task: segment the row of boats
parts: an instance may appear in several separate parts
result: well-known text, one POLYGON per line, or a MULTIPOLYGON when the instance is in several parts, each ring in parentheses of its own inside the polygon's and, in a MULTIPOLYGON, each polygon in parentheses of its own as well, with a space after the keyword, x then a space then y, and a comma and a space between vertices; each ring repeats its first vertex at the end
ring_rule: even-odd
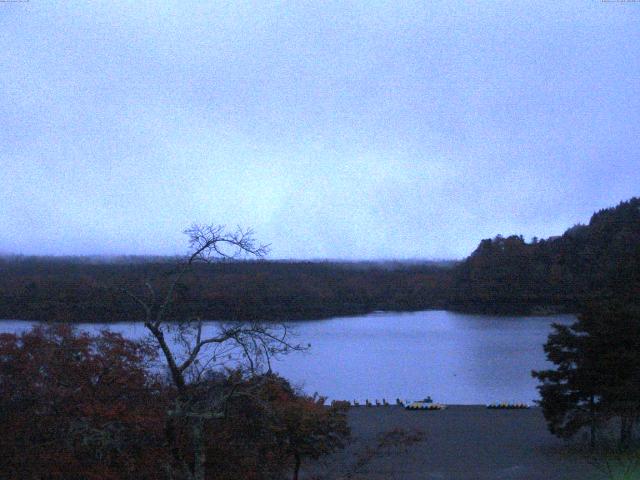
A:
MULTIPOLYGON (((438 403, 434 403, 431 397, 427 397, 422 400, 414 401, 413 402, 396 399, 396 405, 401 406, 408 410, 442 410, 446 409, 446 405, 438 403)), ((530 404, 522 403, 499 402, 485 405, 487 409, 526 409, 530 408, 530 404)), ((383 398, 381 402, 376 399, 374 404, 368 400, 365 401, 365 406, 369 407, 376 406, 388 406, 391 404, 383 398)), ((353 405, 356 406, 360 406, 360 403, 354 400, 353 405)))
POLYGON ((489 409, 527 409, 531 406, 525 403, 510 403, 505 402, 501 403, 493 403, 486 406, 489 409))

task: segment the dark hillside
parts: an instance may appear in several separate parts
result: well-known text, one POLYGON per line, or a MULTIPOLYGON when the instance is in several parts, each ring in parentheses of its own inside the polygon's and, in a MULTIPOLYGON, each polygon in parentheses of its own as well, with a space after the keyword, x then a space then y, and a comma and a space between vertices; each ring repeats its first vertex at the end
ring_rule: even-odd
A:
POLYGON ((633 198, 614 207, 598 211, 592 216, 588 225, 577 225, 568 229, 562 236, 526 243, 522 236, 498 237, 482 240, 475 251, 455 269, 450 301, 456 308, 500 312, 526 312, 549 309, 572 311, 584 298, 593 296, 637 298, 640 291, 640 199, 633 198))

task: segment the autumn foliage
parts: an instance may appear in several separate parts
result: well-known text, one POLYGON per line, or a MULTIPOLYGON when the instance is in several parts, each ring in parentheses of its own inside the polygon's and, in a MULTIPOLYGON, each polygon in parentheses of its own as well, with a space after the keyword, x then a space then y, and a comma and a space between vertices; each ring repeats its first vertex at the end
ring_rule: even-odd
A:
POLYGON ((290 474, 295 478, 304 459, 316 459, 343 447, 351 434, 346 418, 347 405, 343 404, 325 406, 325 397, 299 395, 284 378, 269 374, 251 380, 243 387, 252 394, 239 396, 229 404, 229 415, 218 424, 218 428, 210 432, 210 438, 214 440, 207 457, 212 465, 224 466, 218 475, 210 478, 230 480, 240 478, 251 480, 270 478, 291 478, 286 474, 290 474))
POLYGON ((0 459, 0 471, 4 472, 3 478, 97 479, 158 478, 156 457, 162 444, 162 388, 148 373, 145 366, 154 352, 117 334, 105 331, 99 336, 75 333, 68 325, 46 328, 40 327, 19 336, 7 334, 0 335, 0 448, 3 453, 0 459))
MULTIPOLYGON (((115 333, 104 331, 97 335, 81 333, 68 326, 36 327, 20 335, 0 334, 0 477, 4 479, 88 479, 166 479, 171 463, 171 453, 165 437, 166 418, 176 393, 171 385, 160 380, 149 366, 156 352, 144 344, 128 340, 115 333)), ((233 390, 225 407, 223 416, 207 420, 205 427, 207 451, 206 479, 266 479, 289 478, 303 458, 315 458, 341 447, 349 433, 343 407, 325 407, 319 397, 309 397, 296 393, 284 379, 271 374, 245 378, 236 373, 212 375, 209 385, 202 383, 198 388, 233 390)), ((189 453, 188 423, 177 431, 181 447, 189 453)))

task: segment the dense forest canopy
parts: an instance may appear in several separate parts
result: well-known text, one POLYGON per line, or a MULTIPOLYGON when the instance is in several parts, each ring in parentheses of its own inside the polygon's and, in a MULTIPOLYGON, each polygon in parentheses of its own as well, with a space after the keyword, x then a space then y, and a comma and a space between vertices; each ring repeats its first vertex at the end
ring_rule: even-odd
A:
MULTIPOLYGON (((365 263, 236 261, 196 265, 191 274, 184 278, 176 292, 177 300, 172 314, 177 318, 196 314, 209 319, 263 320, 304 319, 363 313, 378 310, 416 310, 444 306, 450 267, 428 263, 365 263)), ((88 262, 75 259, 25 258, 3 259, 0 263, 0 318, 94 322, 138 320, 140 313, 137 305, 123 293, 123 289, 138 289, 148 277, 161 282, 174 270, 174 262, 159 261, 128 263, 88 262)))
MULTIPOLYGON (((631 298, 640 294, 640 199, 633 198, 616 206, 595 212, 588 224, 572 226, 562 235, 528 242, 519 235, 482 240, 474 252, 462 262, 365 262, 227 261, 198 266, 180 285, 173 313, 176 318, 198 314, 210 319, 261 319, 268 320, 305 319, 365 313, 377 310, 412 310, 443 308, 492 313, 573 312, 586 297, 616 294, 631 298)), ((140 287, 146 278, 161 279, 172 272, 176 257, 119 257, 114 259, 75 257, 14 257, 0 258, 0 318, 82 322, 138 320, 139 311, 131 300, 122 294, 122 289, 140 287)))
POLYGON ((543 240, 534 239, 528 243, 520 236, 498 237, 481 241, 477 249, 455 269, 453 285, 449 299, 451 304, 463 308, 482 309, 492 311, 531 311, 542 307, 573 311, 588 297, 624 296, 631 299, 640 293, 640 199, 633 198, 612 208, 601 210, 594 214, 587 225, 576 225, 568 229, 563 235, 543 240))

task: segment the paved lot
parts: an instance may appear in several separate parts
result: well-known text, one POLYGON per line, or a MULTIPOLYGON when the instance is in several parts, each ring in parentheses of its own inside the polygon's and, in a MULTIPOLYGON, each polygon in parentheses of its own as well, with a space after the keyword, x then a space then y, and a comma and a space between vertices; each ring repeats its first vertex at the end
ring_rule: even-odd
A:
POLYGON ((350 410, 349 419, 352 429, 353 440, 348 448, 320 462, 307 464, 303 471, 302 479, 368 479, 429 480, 503 480, 512 479, 533 480, 606 479, 583 455, 570 451, 565 444, 548 433, 541 411, 537 408, 522 410, 489 410, 481 406, 451 406, 443 411, 409 411, 393 406, 389 407, 355 407, 350 410))

